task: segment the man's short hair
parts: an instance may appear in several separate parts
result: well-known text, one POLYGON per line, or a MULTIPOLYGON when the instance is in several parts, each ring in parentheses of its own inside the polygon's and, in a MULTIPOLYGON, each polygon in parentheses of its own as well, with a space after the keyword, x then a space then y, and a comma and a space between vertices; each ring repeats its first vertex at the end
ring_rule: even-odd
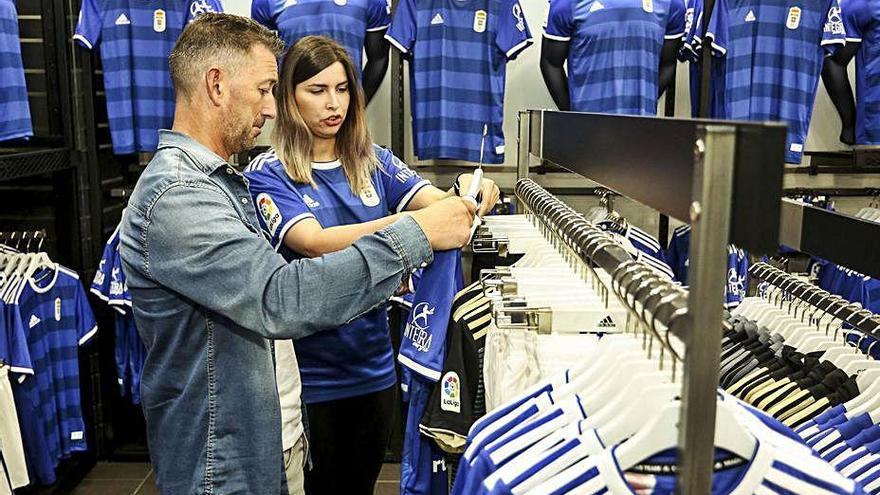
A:
POLYGON ((220 13, 205 13, 187 26, 179 37, 169 57, 170 73, 175 90, 178 95, 188 96, 209 66, 222 63, 227 67, 239 60, 245 60, 254 46, 261 45, 271 51, 277 58, 283 52, 284 44, 278 35, 251 19, 242 16, 220 13))

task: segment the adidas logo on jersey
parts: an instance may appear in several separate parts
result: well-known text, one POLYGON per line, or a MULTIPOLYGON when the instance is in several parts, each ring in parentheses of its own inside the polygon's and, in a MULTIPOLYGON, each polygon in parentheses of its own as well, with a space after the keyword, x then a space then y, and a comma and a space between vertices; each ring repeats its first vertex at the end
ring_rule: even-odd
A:
POLYGON ((303 194, 303 199, 306 204, 309 208, 316 208, 320 206, 320 203, 319 203, 312 198, 307 194, 303 194))
POLYGON ((756 17, 753 11, 751 9, 746 16, 745 18, 745 22, 754 22, 756 21, 756 17))
POLYGON ((616 324, 610 316, 606 316, 603 320, 601 320, 597 326, 599 327, 597 328, 615 328, 616 324))
POLYGON ((431 25, 436 25, 443 24, 444 20, 441 14, 437 13, 433 18, 431 21, 431 25))
POLYGON ((32 315, 29 321, 29 328, 31 329, 33 328, 41 322, 40 318, 35 315, 32 315))
POLYGON ((115 25, 129 25, 132 23, 131 22, 127 16, 123 13, 115 20, 115 25))
POLYGON ((595 12, 604 9, 604 5, 600 2, 597 1, 592 4, 589 10, 589 12, 595 12))

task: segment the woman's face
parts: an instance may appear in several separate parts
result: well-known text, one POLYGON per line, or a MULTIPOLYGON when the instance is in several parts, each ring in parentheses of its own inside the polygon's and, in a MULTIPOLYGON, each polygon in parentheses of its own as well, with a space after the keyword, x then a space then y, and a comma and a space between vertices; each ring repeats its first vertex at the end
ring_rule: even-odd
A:
POLYGON ((313 77, 295 86, 294 98, 299 111, 307 126, 315 137, 327 139, 335 137, 346 117, 350 99, 349 86, 344 66, 339 62, 335 62, 313 77))

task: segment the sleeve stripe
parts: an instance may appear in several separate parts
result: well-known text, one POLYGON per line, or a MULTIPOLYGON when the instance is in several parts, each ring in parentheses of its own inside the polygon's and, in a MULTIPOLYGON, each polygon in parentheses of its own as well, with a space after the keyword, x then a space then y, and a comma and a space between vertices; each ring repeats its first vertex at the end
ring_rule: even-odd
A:
POLYGON ((665 35, 665 39, 669 40, 682 38, 685 34, 685 32, 681 32, 681 33, 665 35))
POLYGON ((381 31, 386 30, 389 28, 390 24, 385 25, 373 28, 370 28, 365 31, 369 32, 377 32, 381 31))
POLYGON ((9 369, 12 373, 13 372, 21 374, 26 374, 33 375, 35 374, 33 370, 34 369, 29 368, 13 366, 10 366, 9 369))
POLYGON ((571 39, 570 37, 560 36, 550 34, 546 32, 544 32, 543 36, 548 39, 554 40, 557 41, 570 41, 571 39))
POLYGON ((86 47, 91 50, 93 47, 92 43, 84 36, 80 34, 75 34, 73 37, 74 40, 78 41, 84 45, 86 47))
POLYGON ((398 41, 389 34, 386 33, 384 37, 386 39, 400 51, 405 54, 410 52, 398 41))
POLYGON ((277 243, 273 247, 277 253, 283 244, 284 237, 285 237, 287 232, 297 223, 308 218, 316 218, 313 213, 307 212, 299 215, 286 222, 279 233, 277 243))
POLYGON ((96 333, 98 329, 98 327, 96 323, 91 330, 79 340, 78 345, 82 345, 91 339, 96 333))
POLYGON ((108 303, 109 305, 109 297, 108 297, 102 293, 96 288, 91 286, 90 291, 90 292, 103 301, 108 303))
POLYGON ((845 40, 843 39, 834 39, 830 40, 823 40, 819 45, 824 46, 834 44, 845 44, 845 40))
POLYGON ((518 44, 507 51, 506 55, 508 59, 509 59, 515 56, 533 43, 533 38, 528 38, 518 44))
POLYGON ((850 38, 848 37, 844 39, 848 42, 862 42, 862 38, 850 38))
POLYGON ((399 362, 413 371, 433 381, 439 381, 441 377, 441 371, 432 370, 412 360, 403 354, 399 354, 398 357, 399 362))
POLYGON ((396 210, 396 214, 404 211, 418 191, 427 186, 431 184, 429 180, 422 180, 412 187, 403 198, 399 201, 396 210))

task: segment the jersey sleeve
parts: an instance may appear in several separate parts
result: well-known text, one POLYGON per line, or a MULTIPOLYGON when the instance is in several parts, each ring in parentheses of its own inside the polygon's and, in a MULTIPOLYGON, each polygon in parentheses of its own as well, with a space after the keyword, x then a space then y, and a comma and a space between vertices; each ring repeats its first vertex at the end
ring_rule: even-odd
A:
POLYGON ((867 27, 868 27, 871 19, 871 14, 869 9, 867 0, 840 0, 841 14, 847 42, 861 42, 867 27))
POLYGON ((372 32, 381 31, 387 29, 391 23, 391 7, 390 0, 369 0, 367 15, 367 31, 372 32))
POLYGON ((308 218, 315 218, 301 197, 283 184, 277 176, 269 170, 264 169, 245 173, 250 182, 249 187, 257 212, 257 216, 261 227, 275 250, 279 250, 286 234, 295 224, 308 218))
POLYGON ((77 289, 75 292, 76 316, 78 337, 78 344, 81 346, 88 342, 96 333, 98 328, 94 314, 86 296, 85 292, 80 285, 77 285, 77 289))
POLYGON ((574 23, 571 0, 549 0, 549 8, 545 24, 544 37, 556 41, 570 41, 572 35, 574 31, 574 23))
POLYGON ((506 56, 510 60, 514 59, 525 49, 533 43, 533 39, 528 25, 526 21, 522 7, 518 0, 510 0, 503 2, 504 6, 499 14, 499 23, 496 35, 496 45, 506 56))
POLYGON ((110 293, 111 272, 114 262, 115 251, 113 244, 106 244, 97 270, 94 276, 89 290, 97 297, 106 302, 109 301, 110 293))
POLYGON ((393 17, 391 25, 385 37, 392 45, 404 54, 409 54, 412 50, 415 43, 417 30, 416 13, 416 9, 414 0, 400 0, 393 17))
POLYGON ((214 12, 219 13, 224 11, 220 0, 192 0, 189 4, 187 15, 187 25, 203 14, 210 12, 214 12))
POLYGON ((832 0, 827 13, 827 16, 823 31, 823 37, 821 44, 825 49, 826 53, 832 53, 838 48, 845 43, 847 35, 842 17, 841 5, 838 0, 832 0))
POLYGON ((270 29, 274 30, 278 29, 274 18, 271 6, 268 0, 253 0, 251 7, 251 16, 254 20, 270 29))
POLYGON ((684 0, 672 0, 670 4, 670 9, 668 15, 665 39, 669 40, 682 38, 686 33, 685 19, 686 9, 684 0))
MULTIPOLYGON (((729 39, 729 16, 727 2, 726 0, 718 0, 715 10, 711 17, 706 34, 706 42, 710 43, 713 54, 720 57, 726 55, 729 39)), ((699 16, 700 20, 695 28, 697 34, 702 28, 703 13, 699 12, 699 16)), ((702 43, 698 34, 694 35, 697 42, 702 43)), ((705 42, 703 46, 705 50, 705 42)))
POLYGON ((5 348, 0 348, 0 361, 10 367, 10 371, 23 375, 34 375, 32 362, 28 348, 25 330, 17 304, 8 304, 0 307, 0 313, 4 330, 5 338, 0 344, 5 348))
POLYGON ((91 49, 99 42, 102 28, 102 14, 98 6, 98 0, 83 0, 75 32, 73 39, 86 48, 91 49))
POLYGON ((115 250, 115 255, 112 259, 112 267, 110 271, 110 287, 108 304, 122 314, 126 314, 126 308, 131 306, 131 301, 126 282, 124 273, 122 269, 121 260, 118 250, 115 250))
POLYGON ((406 210, 413 197, 423 188, 430 185, 429 181, 422 178, 389 150, 378 148, 376 153, 382 167, 379 173, 380 180, 384 183, 384 188, 389 209, 396 213, 406 210))

